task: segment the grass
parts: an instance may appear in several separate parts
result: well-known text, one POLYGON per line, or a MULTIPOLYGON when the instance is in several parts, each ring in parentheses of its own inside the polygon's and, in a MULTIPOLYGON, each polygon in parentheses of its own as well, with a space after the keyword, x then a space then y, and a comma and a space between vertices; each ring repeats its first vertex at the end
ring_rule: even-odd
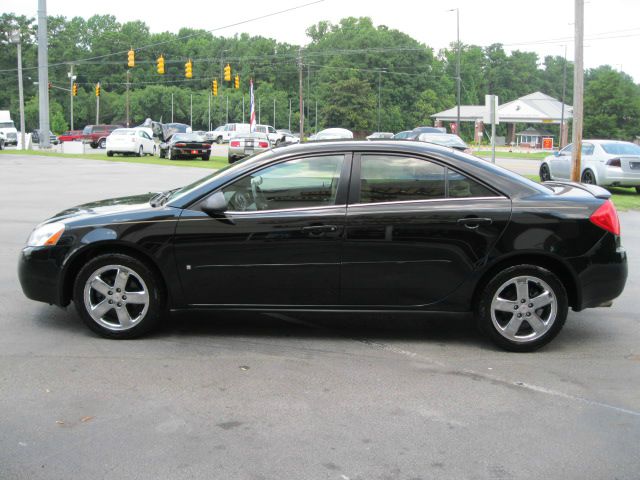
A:
POLYGON ((1 150, 0 155, 31 155, 48 157, 69 158, 88 160, 98 160, 114 162, 135 163, 154 165, 177 166, 184 166, 213 169, 219 169, 226 165, 228 161, 226 157, 211 157, 209 161, 195 160, 171 160, 148 156, 143 157, 121 156, 108 157, 105 153, 79 154, 68 154, 53 152, 47 152, 36 150, 29 150, 25 151, 19 150, 1 150))
MULTIPOLYGON (((606 189, 612 193, 611 199, 618 210, 622 211, 635 210, 640 210, 640 194, 636 193, 635 188, 607 187, 606 189)), ((524 176, 534 181, 539 182, 540 180, 537 175, 526 175, 524 176)))

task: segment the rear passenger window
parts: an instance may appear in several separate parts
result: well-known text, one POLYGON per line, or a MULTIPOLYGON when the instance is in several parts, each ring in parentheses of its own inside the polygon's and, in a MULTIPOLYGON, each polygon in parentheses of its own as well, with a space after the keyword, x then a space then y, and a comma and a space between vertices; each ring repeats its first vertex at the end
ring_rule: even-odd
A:
POLYGON ((493 191, 465 175, 427 160, 396 156, 363 155, 361 161, 360 203, 375 203, 456 198, 488 197, 497 196, 493 191))

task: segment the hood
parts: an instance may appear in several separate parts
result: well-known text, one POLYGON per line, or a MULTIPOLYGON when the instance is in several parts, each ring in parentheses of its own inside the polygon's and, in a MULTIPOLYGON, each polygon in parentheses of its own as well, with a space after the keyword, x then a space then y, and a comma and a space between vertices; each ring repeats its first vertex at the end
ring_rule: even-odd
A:
POLYGON ((64 210, 51 217, 47 222, 70 220, 75 220, 81 218, 91 217, 97 215, 107 215, 140 210, 147 210, 152 208, 148 202, 157 192, 149 192, 149 193, 132 196, 122 197, 91 202, 64 210))

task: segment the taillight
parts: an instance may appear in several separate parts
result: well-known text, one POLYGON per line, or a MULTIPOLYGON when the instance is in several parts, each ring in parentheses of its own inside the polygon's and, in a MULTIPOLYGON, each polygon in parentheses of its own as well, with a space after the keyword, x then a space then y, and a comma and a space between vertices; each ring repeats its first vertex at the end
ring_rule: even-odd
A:
POLYGON ((592 223, 601 228, 616 235, 620 235, 620 225, 618 216, 614 205, 610 200, 606 200, 589 218, 592 223))
POLYGON ((240 146, 240 142, 238 141, 231 141, 230 144, 231 147, 238 147, 240 146))
POLYGON ((175 146, 178 147, 184 147, 187 145, 184 143, 176 143, 175 146))
POLYGON ((611 166, 617 167, 621 167, 621 162, 620 158, 614 158, 607 160, 606 165, 611 166))
POLYGON ((262 148, 267 148, 269 146, 268 142, 259 142, 259 147, 262 148))

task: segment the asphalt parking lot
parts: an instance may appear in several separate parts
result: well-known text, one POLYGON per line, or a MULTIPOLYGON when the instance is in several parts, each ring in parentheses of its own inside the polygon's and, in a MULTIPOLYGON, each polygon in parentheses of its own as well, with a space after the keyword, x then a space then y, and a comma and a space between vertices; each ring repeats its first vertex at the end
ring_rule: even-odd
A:
POLYGON ((25 299, 16 276, 17 255, 34 225, 63 208, 95 199, 169 188, 195 180, 207 172, 198 169, 0 154, 0 215, 3 237, 0 264, 0 479, 98 479, 103 478, 172 479, 215 478, 226 479, 521 479, 539 478, 640 479, 640 317, 635 301, 640 292, 640 212, 621 213, 623 241, 630 255, 630 275, 626 290, 611 308, 572 313, 558 338, 535 354, 513 354, 497 350, 462 317, 402 318, 391 316, 218 314, 172 317, 155 335, 136 341, 111 341, 98 338, 82 325, 73 308, 64 310, 25 299))

